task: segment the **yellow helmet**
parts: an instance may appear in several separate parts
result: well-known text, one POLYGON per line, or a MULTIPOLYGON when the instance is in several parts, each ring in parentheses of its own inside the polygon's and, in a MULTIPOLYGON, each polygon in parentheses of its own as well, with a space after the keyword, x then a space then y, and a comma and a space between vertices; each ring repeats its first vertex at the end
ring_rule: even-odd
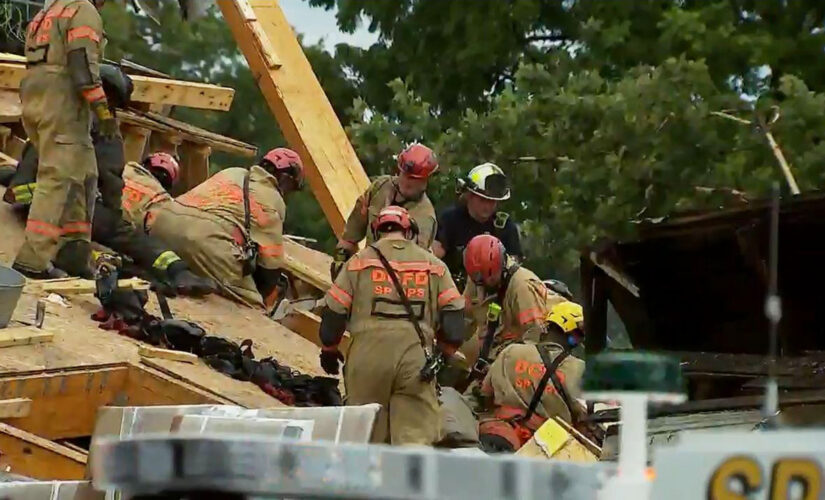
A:
POLYGON ((563 333, 568 334, 578 328, 583 331, 583 310, 582 306, 574 302, 568 301, 555 304, 550 310, 545 319, 546 322, 555 324, 560 327, 563 333))

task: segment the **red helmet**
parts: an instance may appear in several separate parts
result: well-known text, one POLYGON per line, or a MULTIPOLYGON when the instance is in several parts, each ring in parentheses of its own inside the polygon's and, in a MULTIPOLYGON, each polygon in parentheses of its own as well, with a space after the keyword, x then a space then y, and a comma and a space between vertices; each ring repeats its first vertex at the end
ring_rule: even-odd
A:
POLYGON ((382 209, 372 223, 372 230, 375 237, 377 240, 377 233, 385 224, 395 224, 397 225, 406 232, 413 228, 415 224, 406 209, 398 206, 391 205, 382 209))
POLYGON ((170 185, 174 185, 177 181, 180 175, 180 167, 178 161, 170 154, 163 152, 157 152, 147 156, 143 163, 144 167, 151 171, 157 169, 165 172, 168 177, 170 185))
POLYGON ((261 161, 262 165, 267 162, 275 172, 281 171, 285 171, 291 175, 296 181, 299 188, 303 186, 304 180, 304 169, 302 161, 297 152, 287 148, 275 148, 266 153, 261 161))
POLYGON ((416 143, 409 146, 398 155, 398 165, 399 171, 404 173, 411 177, 421 179, 426 179, 438 169, 438 163, 434 153, 429 147, 416 143))
POLYGON ((498 238, 488 234, 484 234, 473 237, 465 248, 463 256, 464 265, 468 278, 478 285, 494 286, 499 284, 506 261, 505 247, 498 238))

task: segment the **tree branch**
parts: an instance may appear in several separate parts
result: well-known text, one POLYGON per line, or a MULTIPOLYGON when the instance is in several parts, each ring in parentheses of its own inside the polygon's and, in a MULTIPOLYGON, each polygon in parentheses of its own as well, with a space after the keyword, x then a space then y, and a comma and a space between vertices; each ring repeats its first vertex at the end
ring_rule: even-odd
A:
POLYGON ((534 35, 528 36, 523 39, 524 43, 543 42, 561 42, 568 41, 569 38, 563 35, 534 35))

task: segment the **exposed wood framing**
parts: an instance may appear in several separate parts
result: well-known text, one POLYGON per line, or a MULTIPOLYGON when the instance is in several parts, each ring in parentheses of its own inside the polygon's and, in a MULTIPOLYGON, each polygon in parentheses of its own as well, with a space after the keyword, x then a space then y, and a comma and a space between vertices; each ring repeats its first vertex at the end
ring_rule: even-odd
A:
POLYGON ((254 157, 257 153, 257 147, 207 130, 152 112, 141 112, 130 110, 123 110, 118 112, 118 116, 122 124, 140 127, 156 132, 178 134, 185 141, 209 146, 215 150, 246 157, 254 157))
POLYGON ((22 107, 19 96, 17 91, 11 90, 0 90, 0 123, 15 122, 19 120, 22 113, 22 107))
POLYGON ((335 233, 341 235, 345 222, 357 199, 368 187, 369 181, 339 121, 277 1, 271 0, 218 0, 218 4, 256 79, 290 146, 298 151, 304 162, 311 187, 335 233), (277 49, 277 55, 271 51, 273 47, 277 49))
POLYGON ((8 468, 9 472, 41 480, 79 480, 84 478, 88 454, 82 453, 7 424, 0 423, 0 465, 4 470, 8 468))
MULTIPOLYGON (((134 88, 131 98, 133 102, 156 104, 176 105, 195 108, 226 111, 230 109, 235 93, 234 89, 204 83, 167 79, 141 75, 129 75, 133 82, 134 88)), ((21 81, 25 75, 26 69, 24 64, 9 62, 0 62, 0 89, 8 89, 15 90, 19 89, 21 81)))
POLYGON ((151 134, 151 130, 138 126, 127 124, 121 124, 121 131, 124 142, 124 157, 127 162, 131 161, 138 162, 142 161, 147 143, 151 134))
POLYGON ((31 399, 25 398, 14 398, 10 399, 0 400, 0 419, 19 418, 25 417, 29 415, 31 411, 31 407, 32 403, 31 399))
POLYGON ((190 142, 184 142, 180 148, 181 153, 180 158, 181 176, 173 194, 174 195, 180 194, 193 188, 206 180, 209 176, 209 170, 211 150, 210 146, 202 144, 197 144, 190 142))
MULTIPOLYGON (((308 264, 310 261, 307 253, 312 251, 288 239, 284 240, 285 255, 284 259, 288 270, 293 276, 322 291, 326 291, 332 284, 329 273, 329 263, 323 262, 318 266, 308 264)), ((331 257, 329 260, 331 264, 331 257)))
MULTIPOLYGON (((98 407, 109 405, 129 405, 136 406, 192 404, 228 404, 228 400, 180 379, 172 377, 158 371, 127 363, 85 367, 7 374, 0 376, 0 399, 13 399, 18 398, 31 400, 31 411, 23 416, 11 419, 10 423, 20 429, 48 439, 64 439, 92 435, 98 407)), ((0 400, 0 413, 3 404, 0 400)))
POLYGON ((152 133, 149 140, 149 150, 152 152, 164 152, 174 156, 179 156, 178 146, 179 146, 183 143, 183 139, 180 133, 173 130, 161 133, 152 133))

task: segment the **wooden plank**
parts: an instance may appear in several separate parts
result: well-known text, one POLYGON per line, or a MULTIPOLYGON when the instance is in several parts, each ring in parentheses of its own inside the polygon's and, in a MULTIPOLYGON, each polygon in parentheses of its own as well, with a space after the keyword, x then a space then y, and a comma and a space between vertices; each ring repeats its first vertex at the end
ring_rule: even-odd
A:
POLYGON ((123 403, 126 399, 125 394, 125 383, 127 379, 128 369, 126 364, 115 365, 95 366, 80 369, 66 370, 52 370, 16 375, 11 375, 0 378, 0 398, 27 398, 32 401, 31 412, 26 417, 14 419, 14 425, 20 429, 48 439, 63 439, 91 435, 95 420, 97 409, 101 406, 123 403))
POLYGON ((216 150, 247 157, 253 157, 257 155, 257 148, 252 145, 176 120, 151 112, 139 112, 132 110, 118 111, 118 116, 122 123, 143 128, 157 132, 173 132, 179 134, 183 140, 209 146, 216 150))
POLYGON ((22 114, 22 106, 18 92, 14 90, 0 90, 0 123, 9 123, 19 121, 22 114))
POLYGON ((17 418, 27 417, 31 411, 32 400, 28 398, 14 398, 10 399, 0 400, 0 419, 17 418))
MULTIPOLYGON (((53 293, 64 295, 95 294, 95 280, 90 280, 78 278, 62 278, 64 279, 46 280, 28 280, 26 284, 27 291, 32 291, 36 290, 46 294, 53 293)), ((148 290, 150 287, 150 283, 144 280, 137 278, 131 278, 118 280, 118 288, 124 290, 148 290)))
POLYGON ((7 166, 12 166, 16 167, 18 165, 18 161, 12 157, 2 152, 0 152, 0 165, 7 166))
MULTIPOLYGON (((218 394, 205 384, 199 383, 199 379, 195 377, 185 377, 180 374, 174 369, 170 365, 166 360, 143 358, 141 362, 142 367, 147 367, 152 369, 157 373, 163 374, 169 380, 174 380, 184 383, 186 388, 198 391, 206 397, 210 397, 219 404, 226 404, 244 406, 248 406, 226 396, 227 391, 221 387, 222 394, 218 394)), ((241 382, 233 380, 218 372, 208 368, 211 373, 218 377, 225 377, 227 381, 241 382)), ((267 398, 271 398, 258 388, 253 385, 252 386, 256 394, 260 394, 267 398)), ((198 366, 186 365, 177 365, 183 368, 198 368, 198 366)))
POLYGON ((209 170, 211 150, 210 146, 201 144, 197 144, 190 142, 184 142, 180 148, 181 152, 180 158, 181 176, 179 181, 174 190, 173 195, 181 194, 193 188, 206 180, 209 176, 209 170))
POLYGON ((9 472, 41 480, 80 480, 84 478, 87 460, 87 454, 69 448, 7 424, 0 423, 0 468, 9 472))
POLYGON ((52 341, 55 333, 47 329, 40 329, 33 326, 15 326, 0 329, 0 348, 37 344, 52 341))
POLYGON ((332 260, 328 255, 309 249, 289 239, 285 239, 284 244, 285 254, 284 258, 286 267, 294 277, 311 285, 324 293, 332 284, 329 271, 332 260))
MULTIPOLYGON (((157 348, 149 346, 140 346, 137 353, 143 358, 157 358, 193 364, 198 362, 198 356, 191 353, 166 349, 157 348)), ((0 409, 2 406, 2 402, 0 402, 0 409)))
MULTIPOLYGON (((126 120, 121 120, 121 130, 124 143, 124 157, 127 162, 136 162, 140 163, 144 158, 144 154, 151 132, 149 129, 131 124, 126 120)), ((119 116, 123 113, 118 113, 119 116)))
MULTIPOLYGON (((225 111, 229 109, 234 98, 235 89, 203 83, 169 79, 134 74, 129 75, 133 82, 134 88, 131 98, 133 102, 174 105, 203 109, 218 110, 225 111)), ((27 69, 24 64, 13 62, 0 62, 0 89, 18 90, 27 69)))
POLYGON ((206 388, 201 387, 190 381, 178 376, 171 375, 150 365, 152 361, 147 358, 141 358, 141 365, 130 365, 125 384, 126 398, 124 404, 131 406, 198 404, 237 404, 232 401, 206 388))
POLYGON ((269 0, 218 0, 218 4, 228 24, 288 142, 302 156, 310 185, 336 235, 342 234, 346 219, 354 206, 356 200, 368 187, 369 181, 339 121, 277 1, 269 0), (260 36, 247 25, 250 9, 273 48, 277 46, 278 56, 261 54, 260 36), (273 59, 277 59, 282 67, 272 68, 273 59))
MULTIPOLYGON (((290 312, 280 323, 299 335, 320 347, 322 345, 319 334, 320 323, 321 321, 320 317, 312 312, 297 309, 290 312)), ((340 349, 345 353, 351 340, 349 332, 345 332, 340 345, 340 349)))

